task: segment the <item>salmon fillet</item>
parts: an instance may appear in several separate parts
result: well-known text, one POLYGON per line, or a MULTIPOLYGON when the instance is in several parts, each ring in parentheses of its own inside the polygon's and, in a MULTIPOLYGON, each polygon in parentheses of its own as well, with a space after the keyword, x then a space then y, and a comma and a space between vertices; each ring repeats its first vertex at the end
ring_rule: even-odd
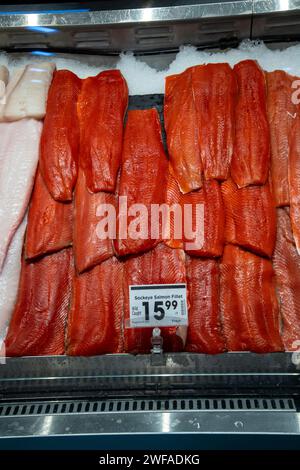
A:
POLYGON ((119 70, 108 70, 101 73, 94 77, 90 77, 84 80, 78 103, 78 113, 80 124, 80 134, 81 138, 80 149, 80 165, 83 169, 85 174, 88 188, 92 192, 97 192, 101 191, 114 192, 116 184, 117 175, 121 160, 123 133, 123 123, 128 104, 128 90, 126 82, 124 78, 119 70))
POLYGON ((221 276, 220 281, 220 297, 221 315, 226 343, 228 351, 249 351, 261 353, 280 351, 283 349, 279 328, 279 309, 276 296, 274 282, 274 274, 271 261, 257 256, 232 245, 227 245, 224 250, 223 258, 220 267, 221 276))
POLYGON ((235 120, 234 115, 235 105, 237 93, 237 84, 235 76, 229 64, 225 63, 201 65, 191 68, 192 78, 192 88, 197 114, 197 120, 198 124, 202 165, 205 178, 210 179, 225 180, 229 175, 230 166, 233 152, 235 120))
POLYGON ((234 72, 236 76, 238 84, 238 96, 235 115, 236 129, 236 133, 234 149, 231 167, 231 176, 239 188, 254 184, 261 185, 266 183, 269 171, 270 155, 270 136, 266 108, 266 96, 265 77, 263 72, 257 63, 252 60, 245 60, 234 66, 234 72))
POLYGON ((182 203, 184 211, 184 250, 191 255, 206 257, 214 257, 221 256, 223 251, 224 239, 225 219, 224 208, 220 186, 216 180, 208 180, 203 182, 203 187, 199 190, 182 196, 182 203), (201 242, 201 236, 199 239, 200 243, 197 242, 197 236, 189 236, 188 229, 191 222, 192 224, 192 230, 199 233, 197 227, 202 230, 203 238, 203 245, 201 242), (200 211, 197 217, 196 204, 203 205, 204 213, 204 221, 200 211), (192 217, 189 213, 190 209, 192 212, 192 217))
POLYGON ((266 73, 267 85, 267 107, 270 130, 271 146, 271 175, 273 190, 275 201, 277 207, 288 206, 289 202, 288 169, 289 145, 289 139, 291 128, 294 122, 293 117, 296 111, 296 107, 292 101, 292 84, 295 78, 282 71, 278 70, 270 73, 266 73))
POLYGON ((222 194, 225 207, 226 220, 225 231, 225 242, 240 246, 261 255, 271 257, 275 246, 276 232, 276 215, 273 198, 269 184, 262 186, 250 186, 239 189, 233 181, 229 179, 221 185, 222 194))
POLYGON ((217 261, 213 260, 196 258, 197 257, 187 257, 186 266, 187 274, 188 290, 190 306, 189 313, 189 323, 186 348, 186 351, 198 353, 215 354, 224 351, 225 347, 221 329, 220 313, 219 306, 219 265, 217 261))
POLYGON ((165 231, 163 232, 164 240, 165 244, 170 247, 173 248, 183 249, 183 244, 182 229, 183 225, 182 206, 182 194, 180 191, 178 184, 176 180, 169 170, 166 193, 166 203, 168 207, 169 214, 168 219, 168 224, 165 231))
POLYGON ((59 201, 71 201, 77 177, 79 142, 79 126, 77 114, 77 102, 81 87, 81 80, 74 74, 67 70, 56 71, 48 94, 47 109, 41 140, 40 165, 40 169, 48 189, 53 198, 59 201))
POLYGON ((6 356, 58 355, 65 354, 65 328, 68 314, 71 295, 73 269, 72 264, 72 249, 68 248, 57 253, 46 256, 36 262, 28 263, 23 259, 17 304, 15 308, 6 339, 6 356))
POLYGON ((151 205, 159 205, 165 203, 167 176, 168 178, 168 162, 164 151, 161 134, 161 127, 158 113, 155 109, 129 111, 125 131, 122 160, 122 166, 118 194, 120 203, 121 197, 127 197, 128 216, 118 209, 117 224, 117 238, 114 243, 115 252, 121 256, 143 252, 153 248, 162 238, 161 229, 159 221, 155 222, 151 216, 151 205), (143 204, 143 209, 147 208, 147 214, 140 210, 139 206, 133 206, 135 204, 143 204), (128 236, 122 239, 122 226, 127 232, 128 236))
MULTIPOLYGON (((186 283, 185 257, 183 251, 169 248, 165 244, 161 243, 149 252, 130 258, 125 261, 124 281, 124 307, 125 327, 124 331, 125 343, 125 352, 137 354, 145 353, 149 353, 152 347, 151 340, 153 328, 127 328, 130 319, 129 300, 129 285, 136 285, 159 284, 167 284, 186 283)), ((160 328, 163 339, 163 351, 182 351, 184 347, 186 338, 186 327, 182 326, 178 327, 164 327, 160 328)))
POLYGON ((86 356, 110 353, 118 353, 123 352, 123 307, 124 307, 122 286, 123 278, 123 263, 112 257, 84 274, 74 276, 74 283, 72 303, 68 326, 67 343, 67 354, 86 356))
POLYGON ((84 173, 80 169, 75 192, 74 234, 74 251, 75 263, 78 273, 81 273, 100 263, 113 255, 113 250, 112 241, 108 232, 107 235, 109 237, 104 239, 100 237, 101 233, 98 230, 100 222, 104 220, 99 211, 102 205, 108 205, 112 208, 116 208, 116 198, 114 194, 102 192, 96 193, 92 193, 87 189, 84 173))
POLYGON ((297 341, 300 341, 300 258, 297 252, 294 241, 291 228, 291 224, 288 212, 284 209, 277 209, 277 222, 278 220, 276 246, 273 257, 273 265, 275 273, 276 287, 280 306, 280 310, 283 326, 283 331, 282 336, 285 349, 291 351, 299 348, 297 341))
POLYGON ((168 149, 171 166, 171 171, 177 182, 182 193, 187 193, 193 190, 199 189, 202 185, 202 164, 200 155, 199 136, 199 131, 195 106, 192 90, 192 77, 190 69, 180 74, 166 77, 165 90, 164 113, 164 119, 166 131, 168 149))
POLYGON ((45 254, 56 252, 64 248, 69 247, 72 243, 73 208, 72 203, 63 203, 54 200, 50 194, 46 186, 39 170, 38 170, 29 210, 28 221, 25 245, 25 255, 26 259, 33 259, 45 254))
POLYGON ((288 178, 289 182, 290 204, 290 215, 292 227, 293 234, 298 254, 300 254, 300 184, 300 110, 299 110, 292 129, 291 134, 290 148, 289 157, 288 178))

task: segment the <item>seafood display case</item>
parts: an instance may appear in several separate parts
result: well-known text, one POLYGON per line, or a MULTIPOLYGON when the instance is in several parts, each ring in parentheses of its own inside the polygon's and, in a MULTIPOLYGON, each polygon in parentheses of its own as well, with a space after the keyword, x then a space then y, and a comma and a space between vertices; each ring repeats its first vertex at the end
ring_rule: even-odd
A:
MULTIPOLYGON (((214 355, 186 353, 165 353, 161 345, 154 342, 151 354, 112 354, 91 357, 49 356, 2 358, 0 366, 0 448, 9 439, 18 438, 127 435, 134 433, 138 435, 202 435, 207 434, 272 435, 285 436, 300 435, 300 355, 297 351, 259 354, 247 352, 231 352, 214 355)), ((296 0, 234 0, 194 2, 190 0, 164 1, 138 1, 123 2, 113 1, 5 5, 0 7, 0 49, 19 58, 37 52, 44 56, 56 54, 59 58, 72 58, 86 64, 101 67, 114 66, 121 51, 133 51, 142 61, 161 71, 169 65, 182 45, 191 45, 203 50, 220 51, 237 46, 244 39, 260 39, 268 43, 271 49, 283 48, 300 40, 300 2, 296 0)), ((139 96, 130 97, 129 107, 144 109, 154 102, 161 112, 163 96, 159 94, 145 97, 139 96)))

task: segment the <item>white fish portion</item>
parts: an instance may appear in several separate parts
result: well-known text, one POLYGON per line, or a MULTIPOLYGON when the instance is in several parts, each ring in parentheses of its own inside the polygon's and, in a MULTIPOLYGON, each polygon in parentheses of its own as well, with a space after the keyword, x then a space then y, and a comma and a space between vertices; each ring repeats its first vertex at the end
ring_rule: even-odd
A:
POLYGON ((0 114, 1 112, 1 108, 3 105, 5 98, 6 86, 8 82, 9 77, 9 73, 7 68, 5 66, 1 65, 0 66, 0 114))
POLYGON ((46 109, 48 92, 52 79, 55 68, 55 63, 37 63, 35 64, 30 64, 21 70, 17 70, 7 87, 4 99, 4 105, 0 111, 0 119, 7 122, 19 120, 26 118, 44 119, 46 113, 46 109))
POLYGON ((6 260, 1 274, 0 275, 0 348, 6 336, 11 317, 14 309, 17 298, 19 281, 21 269, 21 259, 24 236, 27 223, 27 216, 26 214, 14 237, 10 246, 6 260))
POLYGON ((40 138, 42 130, 42 123, 33 119, 27 119, 11 123, 0 123, 0 273, 1 273, 9 246, 14 235, 22 220, 27 209, 33 186, 39 155, 40 138))

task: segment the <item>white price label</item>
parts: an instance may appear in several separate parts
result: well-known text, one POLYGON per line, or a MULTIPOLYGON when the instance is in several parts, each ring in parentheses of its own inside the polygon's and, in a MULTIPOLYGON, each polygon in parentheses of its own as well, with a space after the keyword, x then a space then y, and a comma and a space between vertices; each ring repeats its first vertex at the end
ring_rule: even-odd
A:
POLYGON ((128 326, 131 328, 169 326, 188 325, 187 300, 187 293, 186 284, 174 284, 170 285, 164 284, 158 285, 133 285, 129 286, 130 307, 130 321, 128 326))

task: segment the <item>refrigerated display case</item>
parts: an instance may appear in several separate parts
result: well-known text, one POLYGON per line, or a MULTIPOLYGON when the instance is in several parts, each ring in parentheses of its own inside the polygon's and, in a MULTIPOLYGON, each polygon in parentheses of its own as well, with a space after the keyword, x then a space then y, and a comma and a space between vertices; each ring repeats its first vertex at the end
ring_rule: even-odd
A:
MULTIPOLYGON (((289 438, 289 442, 300 434, 300 357, 298 353, 255 354, 246 352, 211 355, 184 353, 165 353, 158 345, 150 355, 107 355, 95 357, 36 357, 6 358, 0 366, 0 446, 48 446, 41 438, 70 440, 78 438, 96 440, 90 446, 118 447, 113 436, 123 436, 123 447, 135 445, 130 439, 133 434, 137 440, 148 435, 159 447, 166 436, 174 439, 166 443, 170 447, 201 446, 201 439, 223 436, 223 446, 231 446, 236 437, 249 436, 256 437, 255 445, 261 445, 264 438, 289 438)), ((208 0, 200 2, 179 0, 175 2, 125 2, 93 2, 56 4, 8 5, 0 8, 0 49, 19 57, 38 50, 42 54, 53 53, 60 57, 76 58, 85 63, 98 66, 113 66, 121 51, 132 51, 148 64, 160 70, 168 65, 181 45, 186 44, 216 51, 237 46, 242 39, 263 39, 272 48, 285 47, 300 39, 300 3, 295 0, 253 0, 212 2, 208 0)), ((140 101, 134 96, 135 106, 140 101)), ((80 446, 75 439, 74 447, 80 446)))

